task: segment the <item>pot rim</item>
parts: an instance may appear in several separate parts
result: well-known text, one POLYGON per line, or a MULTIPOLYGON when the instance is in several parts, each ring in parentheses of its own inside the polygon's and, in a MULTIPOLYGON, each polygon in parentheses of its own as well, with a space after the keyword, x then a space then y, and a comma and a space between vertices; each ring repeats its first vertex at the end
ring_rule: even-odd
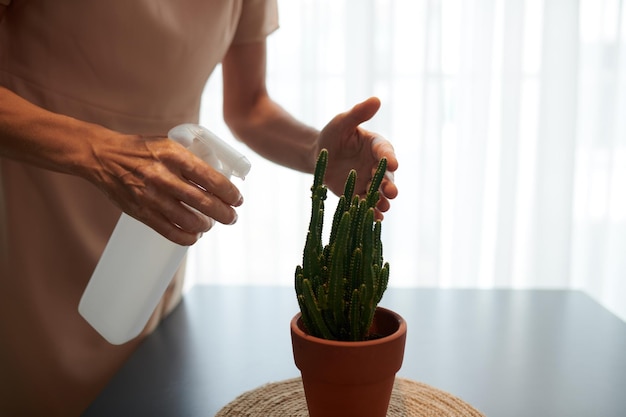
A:
POLYGON ((347 341, 331 340, 313 336, 305 332, 298 324, 302 313, 298 312, 292 319, 290 323, 291 331, 300 338, 324 345, 333 346, 348 346, 352 347, 367 346, 371 346, 386 343, 399 338, 406 334, 407 328, 407 324, 403 317, 394 311, 380 306, 376 308, 378 315, 378 312, 389 315, 398 321, 398 328, 391 334, 375 339, 363 341, 347 341))

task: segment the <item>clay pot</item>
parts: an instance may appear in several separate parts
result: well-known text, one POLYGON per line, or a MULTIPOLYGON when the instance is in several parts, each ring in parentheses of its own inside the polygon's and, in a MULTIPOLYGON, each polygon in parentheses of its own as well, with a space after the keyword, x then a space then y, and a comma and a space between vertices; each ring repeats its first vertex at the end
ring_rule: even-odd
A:
POLYGON ((327 340, 308 335, 303 329, 300 312, 291 320, 291 331, 293 352, 296 365, 301 370, 307 405, 310 417, 330 417, 334 416, 349 417, 382 417, 386 416, 396 374, 403 362, 407 326, 403 318, 392 311, 378 306, 370 333, 382 336, 373 340, 354 342, 327 340))

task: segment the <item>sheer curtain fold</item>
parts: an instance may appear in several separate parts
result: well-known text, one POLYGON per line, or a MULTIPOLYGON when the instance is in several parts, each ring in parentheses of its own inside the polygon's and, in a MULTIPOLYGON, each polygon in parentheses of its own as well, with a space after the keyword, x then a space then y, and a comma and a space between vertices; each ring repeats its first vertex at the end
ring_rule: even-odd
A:
MULTIPOLYGON (((392 266, 392 286, 577 288, 585 291, 626 320, 626 133, 626 13, 622 0, 323 0, 281 1, 281 29, 269 38, 268 88, 277 101, 302 120, 321 128, 330 118, 370 95, 380 96, 384 106, 366 126, 393 141, 401 164, 395 178, 401 192, 384 221, 385 256, 392 266)), ((217 226, 190 251, 189 282, 292 285, 293 272, 300 259, 309 213, 309 176, 280 168, 255 156, 241 144, 236 144, 254 162, 251 174, 240 186, 246 198, 236 226, 217 226)), ((221 120, 221 76, 216 72, 208 84, 203 99, 201 122, 232 142, 232 137, 221 120)), ((332 197, 326 206, 335 209, 332 197)))

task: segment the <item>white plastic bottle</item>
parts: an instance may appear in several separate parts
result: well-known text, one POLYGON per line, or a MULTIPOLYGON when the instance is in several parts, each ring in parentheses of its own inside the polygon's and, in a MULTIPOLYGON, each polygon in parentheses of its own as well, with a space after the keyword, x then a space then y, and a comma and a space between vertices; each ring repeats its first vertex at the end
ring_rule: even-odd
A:
MULTIPOLYGON (((144 328, 180 264, 188 248, 169 241, 146 225, 123 213, 116 226, 81 298, 78 310, 88 323, 112 344, 122 344, 136 337, 144 328)), ((182 124, 169 131, 168 137, 180 143, 227 177, 234 175, 243 179, 250 169, 250 164, 247 159, 204 127, 193 124, 182 124)))

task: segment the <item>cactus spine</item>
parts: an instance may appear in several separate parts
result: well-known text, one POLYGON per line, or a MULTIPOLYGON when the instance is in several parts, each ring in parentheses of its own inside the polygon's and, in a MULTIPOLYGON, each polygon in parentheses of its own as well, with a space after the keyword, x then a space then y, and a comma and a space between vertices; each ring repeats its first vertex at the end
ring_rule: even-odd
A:
POLYGON ((374 208, 379 198, 379 188, 386 170, 386 158, 380 161, 365 198, 354 195, 356 172, 352 169, 347 178, 343 194, 339 199, 334 216, 328 245, 322 245, 322 233, 324 217, 324 201, 327 195, 327 188, 323 182, 329 153, 324 148, 318 156, 312 188, 312 204, 311 217, 303 254, 303 263, 295 268, 295 288, 304 326, 311 335, 332 340, 366 340, 373 320, 375 310, 387 286, 389 275, 389 264, 384 262, 381 239, 381 222, 374 219, 374 208))

